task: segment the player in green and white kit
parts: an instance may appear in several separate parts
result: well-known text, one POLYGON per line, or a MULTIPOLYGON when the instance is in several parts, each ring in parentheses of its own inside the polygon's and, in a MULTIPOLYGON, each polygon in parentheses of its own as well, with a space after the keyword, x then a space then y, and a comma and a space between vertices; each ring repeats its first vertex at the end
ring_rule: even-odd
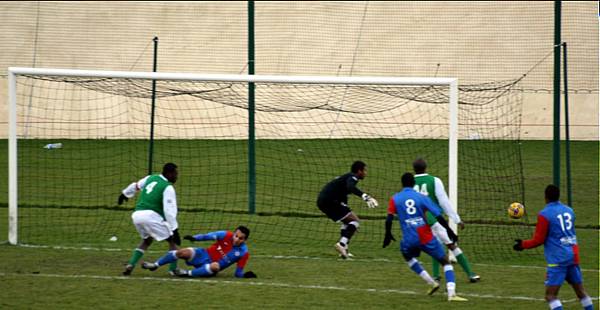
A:
MULTIPOLYGON (((445 191, 443 182, 438 178, 430 175, 426 173, 427 164, 424 159, 418 158, 413 163, 413 167, 415 174, 415 184, 414 189, 424 195, 427 196, 447 214, 450 219, 454 222, 462 229, 464 229, 464 224, 461 220, 460 217, 452 207, 451 203, 445 191)), ((466 256, 457 245, 456 240, 451 240, 445 228, 440 225, 432 214, 428 212, 426 220, 436 238, 448 247, 469 278, 470 282, 474 283, 480 281, 480 276, 473 272, 466 256)), ((435 279, 440 279, 440 264, 435 260, 433 260, 433 269, 432 274, 435 279)))
MULTIPOLYGON (((176 182, 178 174, 177 166, 172 163, 166 163, 163 168, 162 174, 149 175, 145 177, 137 182, 132 183, 124 189, 118 199, 118 204, 120 205, 135 195, 137 191, 142 191, 137 201, 135 209, 132 215, 133 222, 142 239, 142 241, 134 251, 123 272, 123 275, 130 275, 135 266, 152 242, 154 240, 161 241, 166 239, 169 245, 169 250, 177 250, 177 245, 181 244, 180 236, 178 232, 177 213, 177 205, 175 191, 173 185, 176 182)), ((169 271, 172 275, 177 266, 175 261, 169 267, 169 271)))

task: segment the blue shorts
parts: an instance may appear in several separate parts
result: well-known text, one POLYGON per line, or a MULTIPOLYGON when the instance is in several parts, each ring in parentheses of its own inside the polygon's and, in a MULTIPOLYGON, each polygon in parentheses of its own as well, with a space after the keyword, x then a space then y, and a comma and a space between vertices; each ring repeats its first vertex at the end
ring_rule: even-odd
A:
POLYGON ((196 248, 194 249, 195 253, 194 258, 185 262, 189 266, 199 267, 206 264, 210 264, 211 262, 210 256, 209 256, 207 251, 205 249, 201 248, 196 248))
POLYGON ((445 251, 441 243, 434 237, 432 240, 425 244, 406 244, 403 239, 400 249, 404 257, 408 260, 411 258, 419 257, 421 251, 426 253, 435 259, 439 261, 445 258, 445 251))
POLYGON ((562 285, 565 280, 570 284, 580 284, 583 282, 581 273, 579 265, 573 264, 566 266, 548 266, 547 268, 545 284, 547 286, 558 286, 562 285))

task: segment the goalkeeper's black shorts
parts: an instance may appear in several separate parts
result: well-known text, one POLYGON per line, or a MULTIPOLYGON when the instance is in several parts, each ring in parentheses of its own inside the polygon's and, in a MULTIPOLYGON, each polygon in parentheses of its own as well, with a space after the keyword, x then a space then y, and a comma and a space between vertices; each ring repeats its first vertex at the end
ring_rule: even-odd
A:
POLYGON ((317 204, 318 208, 329 218, 335 222, 339 222, 349 214, 353 211, 348 207, 346 202, 343 202, 334 200, 318 199, 317 204))

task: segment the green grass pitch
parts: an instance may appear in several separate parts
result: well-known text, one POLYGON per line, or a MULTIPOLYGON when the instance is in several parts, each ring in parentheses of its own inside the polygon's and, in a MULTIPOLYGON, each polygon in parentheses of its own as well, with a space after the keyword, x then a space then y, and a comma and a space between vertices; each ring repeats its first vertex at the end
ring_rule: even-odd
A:
MULTIPOLYGON (((534 257, 516 254, 508 259, 493 261, 472 260, 474 270, 482 276, 482 282, 470 284, 459 266, 455 265, 458 292, 470 300, 465 303, 450 304, 445 300, 443 290, 430 297, 425 295, 427 287, 422 280, 411 272, 399 254, 397 241, 384 250, 379 242, 359 242, 351 249, 357 258, 348 262, 338 259, 332 247, 337 226, 320 217, 295 218, 288 216, 268 215, 272 219, 284 222, 302 221, 307 228, 325 223, 332 226, 331 243, 310 239, 298 244, 276 244, 267 236, 281 234, 268 224, 256 227, 248 242, 252 256, 247 268, 259 274, 257 279, 235 279, 231 268, 213 278, 185 280, 169 277, 163 269, 151 273, 138 267, 130 278, 120 277, 121 270, 138 238, 130 222, 129 210, 96 209, 96 216, 107 219, 105 225, 115 225, 115 232, 120 238, 105 249, 72 247, 53 248, 0 245, 0 309, 123 309, 176 307, 262 309, 431 309, 435 307, 449 309, 548 309, 543 297, 544 263, 542 255, 534 257)), ((598 142, 572 142, 573 192, 578 238, 580 244, 584 282, 588 293, 594 297, 594 306, 598 309, 599 286, 598 173, 598 142)), ((522 141, 527 208, 530 214, 535 214, 543 205, 543 188, 552 181, 551 142, 537 141, 522 141)), ((252 217, 241 212, 182 212, 180 216, 181 226, 188 227, 194 221, 185 217, 203 216, 206 230, 229 228, 252 217)), ((38 214, 41 228, 35 238, 51 236, 60 222, 44 221, 44 213, 32 207, 20 210, 38 214)), ((0 188, 7 188, 6 140, 0 142, 0 188)), ((570 287, 566 285, 559 292, 565 309, 581 309, 570 287)), ((374 216, 364 220, 357 237, 382 226, 382 220, 374 216)), ((145 258, 153 260, 165 253, 166 245, 159 242, 151 247, 145 258)), ((0 216, 0 240, 4 240, 7 233, 7 216, 0 216)), ((95 236, 75 236, 67 243, 78 244, 88 240, 93 245, 95 236)), ((6 191, 0 192, 0 213, 7 214, 6 191)), ((462 234, 467 238, 480 224, 468 224, 462 234)), ((75 216, 87 210, 57 209, 75 216)), ((424 266, 430 270, 430 258, 423 257, 424 266)), ((116 180, 119 188, 125 180, 116 180)), ((302 231, 292 232, 301 238, 302 231)), ((205 247, 211 243, 197 243, 205 247)), ((564 192, 561 200, 567 201, 564 192)), ((84 215, 80 221, 88 220, 84 215)), ((99 236, 104 240, 110 236, 99 236)))

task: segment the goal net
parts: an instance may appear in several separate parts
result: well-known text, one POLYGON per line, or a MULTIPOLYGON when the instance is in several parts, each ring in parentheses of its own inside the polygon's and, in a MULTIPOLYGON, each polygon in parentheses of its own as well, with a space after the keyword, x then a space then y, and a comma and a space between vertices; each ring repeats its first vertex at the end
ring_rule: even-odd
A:
POLYGON ((335 177, 348 172, 353 161, 362 160, 368 164, 368 177, 357 185, 380 201, 379 209, 367 209, 358 197, 350 197, 349 205, 362 220, 360 230, 352 241, 353 252, 370 258, 381 245, 388 198, 401 189, 400 176, 411 169, 412 160, 420 156, 428 161, 428 172, 442 179, 468 229, 460 233, 461 245, 474 259, 485 260, 509 256, 512 239, 532 230, 525 218, 516 222, 507 218, 506 209, 512 201, 523 201, 523 179, 519 145, 520 117, 522 100, 517 81, 501 81, 475 85, 458 85, 456 79, 432 78, 304 77, 215 75, 11 68, 9 72, 10 111, 9 168, 9 242, 16 244, 133 249, 139 240, 130 218, 136 199, 119 206, 116 200, 124 186, 151 173, 159 173, 164 163, 173 162, 179 166, 179 179, 175 185, 179 210, 178 219, 182 235, 233 228, 241 224, 251 228, 253 252, 287 255, 333 255, 332 246, 339 237, 339 225, 331 222, 315 206, 320 188, 335 177), (249 101, 249 84, 254 86, 255 100, 249 101))

